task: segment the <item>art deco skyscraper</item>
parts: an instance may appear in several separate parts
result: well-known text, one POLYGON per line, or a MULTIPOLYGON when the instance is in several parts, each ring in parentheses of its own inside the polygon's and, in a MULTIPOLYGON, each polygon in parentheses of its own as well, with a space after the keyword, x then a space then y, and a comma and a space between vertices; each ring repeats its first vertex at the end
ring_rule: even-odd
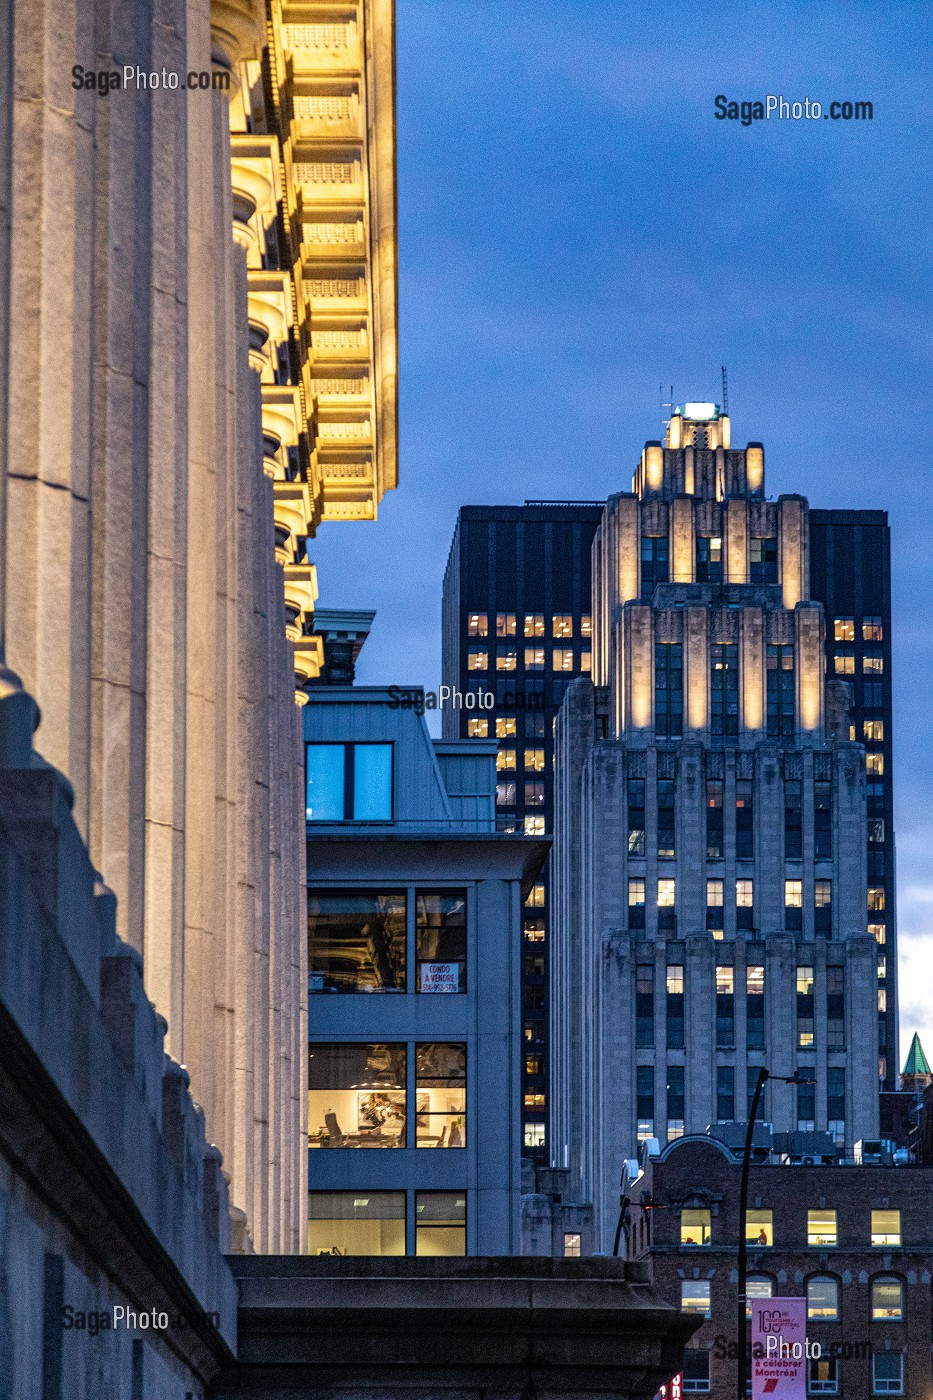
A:
POLYGON ((729 419, 713 404, 688 404, 674 412, 665 443, 650 442, 642 453, 631 492, 610 497, 593 546, 593 676, 571 684, 557 726, 551 969, 551 1160, 571 1169, 574 1199, 593 1202, 596 1249, 611 1247, 620 1172, 642 1139, 668 1140, 747 1115, 749 1090, 762 1064, 776 1075, 800 1074, 813 1084, 768 1084, 762 1115, 778 1130, 826 1130, 845 1148, 878 1132, 878 1052, 876 1026, 876 946, 867 924, 865 750, 851 740, 847 693, 825 677, 823 608, 810 597, 808 502, 798 495, 766 501, 762 444, 732 449, 729 419))

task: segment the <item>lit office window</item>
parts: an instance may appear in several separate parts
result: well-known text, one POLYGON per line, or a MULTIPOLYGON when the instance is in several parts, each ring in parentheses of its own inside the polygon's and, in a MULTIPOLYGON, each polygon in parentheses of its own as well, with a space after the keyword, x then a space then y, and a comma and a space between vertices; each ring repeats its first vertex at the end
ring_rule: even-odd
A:
POLYGON ((886 929, 884 923, 870 923, 868 926, 868 932, 873 935, 876 941, 880 945, 884 945, 886 941, 886 929))
POLYGON ((797 1026, 798 1034, 798 1046, 808 1048, 814 1046, 814 983, 812 966, 799 965, 797 969, 796 976, 797 1026))
POLYGON ((545 653, 543 648, 533 648, 525 647, 524 652, 524 663, 526 670, 543 670, 545 653))
POLYGON ((674 906, 676 897, 676 881, 672 878, 658 880, 658 891, 657 902, 659 908, 670 908, 674 906))
MULTIPOLYGON (((838 1321, 838 1283, 834 1277, 823 1275, 818 1275, 810 1278, 807 1283, 807 1320, 838 1321)), ((833 1240, 822 1241, 810 1239, 808 1243, 835 1243, 835 1222, 833 1221, 833 1240)))
POLYGON ((803 889, 802 881, 798 879, 786 879, 784 883, 785 929, 792 931, 800 931, 803 926, 802 911, 803 897, 802 893, 803 889))
POLYGON ((581 652, 580 667, 582 673, 587 674, 591 672, 592 666, 592 659, 590 650, 584 650, 581 652))
POLYGON ((630 929, 645 928, 645 880, 641 877, 630 877, 628 881, 628 920, 630 929))
POLYGON ((556 614, 552 616, 552 635, 556 638, 571 638, 573 635, 573 619, 571 615, 563 614, 556 614))
POLYGON ((406 920, 406 895, 402 892, 312 890, 308 893, 308 992, 393 992, 405 990, 406 920))
POLYGON ((705 1318, 711 1317, 711 1292, 709 1280, 681 1280, 681 1311, 693 1314, 697 1314, 705 1318))
POLYGON ((544 614, 538 614, 528 615, 526 614, 524 618, 524 635, 526 638, 531 637, 544 637, 544 614))
POLYGON ((406 1144, 406 1047, 402 1044, 312 1043, 309 1047, 309 1148, 404 1148, 406 1144))
POLYGON ((310 1255, 335 1254, 351 1256, 405 1256, 405 1191, 394 1192, 310 1191, 309 1196, 308 1250, 310 1255))
POLYGON ((488 634, 488 615, 485 613, 470 613, 468 616, 468 624, 467 628, 468 636, 473 637, 486 637, 488 634))
POLYGON ((899 1209, 878 1209, 871 1212, 871 1240, 872 1246, 894 1246, 899 1247, 901 1243, 901 1213, 899 1209))
POLYGON ((544 919, 525 919, 524 932, 525 939, 529 942, 544 942, 545 938, 544 919))
POLYGON ((879 649, 875 649, 869 650, 867 648, 863 654, 862 663, 863 674, 868 675, 877 675, 883 673, 883 658, 879 649))
POLYGON ((834 641, 854 641, 855 637, 854 617, 836 617, 834 620, 834 641))
POLYGON ((565 1232, 564 1235, 563 1253, 564 1257, 577 1258, 581 1257, 581 1237, 580 1233, 574 1232, 565 1232))
POLYGON ((834 671, 836 675, 855 675, 855 662, 854 653, 850 650, 837 651, 834 658, 834 671))
POLYGON ((902 1321, 904 1317, 904 1294, 902 1281, 894 1277, 874 1279, 872 1283, 872 1321, 902 1321))
POLYGON ((526 835, 539 836, 545 835, 545 819, 543 815, 526 815, 524 819, 524 832, 526 835))
POLYGON ((835 1246, 837 1242, 837 1212, 833 1209, 809 1209, 808 1213, 807 1228, 807 1242, 809 1246, 835 1246))
POLYGON ((496 733, 496 737, 500 739, 504 738, 515 737, 517 732, 515 717, 497 717, 495 723, 496 733))
POLYGON ((527 1122, 524 1125, 523 1141, 526 1148, 543 1148, 545 1144, 545 1126, 543 1123, 527 1122))
POLYGON ((749 1209, 746 1215, 746 1242, 761 1247, 770 1247, 774 1244, 772 1211, 768 1209, 749 1209))
POLYGON ((526 747, 524 751, 524 766, 526 771, 543 772, 545 765, 545 756, 543 748, 528 748, 526 747))
POLYGON ((746 1292, 746 1316, 750 1319, 752 1315, 752 1299, 770 1299, 773 1295, 773 1281, 766 1275, 749 1275, 747 1279, 746 1292))
POLYGON ((746 1041, 748 1049, 765 1049, 765 969, 763 965, 748 965, 746 969, 746 1041))
POLYGON ((417 1191, 416 1196, 416 1217, 415 1222, 416 1244, 416 1255, 422 1257, 461 1257, 466 1255, 466 1195, 465 1191, 439 1192, 417 1191))
POLYGON ((516 750, 513 748, 500 748, 497 753, 496 760, 497 771, 510 770, 516 769, 516 750))
POLYGON ((591 614, 582 614, 580 622, 580 634, 582 638, 590 638, 592 634, 591 614))
POLYGON ((510 672, 517 670, 517 651, 511 646, 497 646, 496 665, 497 671, 510 672))
POLYGON ((497 613, 496 620, 496 633, 497 637, 511 637, 516 635, 516 618, 514 614, 504 613, 497 613))
POLYGON ((863 737, 866 743, 882 743, 884 740, 884 721, 880 719, 869 719, 863 721, 863 737))
POLYGON ((466 1146, 467 1105, 466 1100, 466 1045, 462 1043, 420 1043, 416 1047, 416 1147, 421 1148, 461 1148, 466 1146))
POLYGON ((467 663, 467 667, 469 671, 485 671, 488 667, 488 651, 485 649, 472 649, 468 652, 467 663))
POLYGON ((815 879, 814 886, 814 902, 815 932, 820 936, 830 937, 832 932, 832 879, 815 879))
POLYGON ((373 821, 383 822, 392 820, 392 745, 376 743, 307 743, 306 747, 306 818, 308 822, 373 821))
POLYGON ((525 901, 526 907, 544 907, 545 901, 545 888, 543 884, 535 884, 531 889, 525 901))
POLYGON ((884 774, 884 754, 871 752, 865 754, 866 762, 866 772, 868 775, 881 776, 884 774))
POLYGON ((706 880, 706 921, 707 929, 714 939, 722 939, 724 930, 723 913, 724 888, 722 878, 712 878, 706 880))
POLYGON ((709 1245, 711 1240, 711 1213, 709 1209, 692 1209, 682 1208, 680 1212, 680 1243, 684 1246, 693 1246, 700 1247, 709 1245))
POLYGON ((738 931, 749 931, 753 930, 754 908, 754 881, 750 878, 736 879, 736 926, 738 931))
POLYGON ((557 672, 568 672, 573 670, 574 658, 573 648, 552 648, 552 669, 557 672))
POLYGON ((883 886, 869 886, 868 891, 868 909, 872 911, 883 911, 885 908, 885 891, 883 886))
POLYGON ((466 991, 467 919, 466 914, 466 894, 464 890, 435 891, 418 891, 416 898, 416 930, 417 990, 422 993, 461 993, 466 991))
POLYGON ((863 641, 874 642, 879 642, 883 640, 883 632, 882 619, 878 616, 867 616, 863 618, 862 627, 862 635, 863 641))
POLYGON ((467 723, 467 733, 468 737, 481 738, 488 738, 489 721, 485 719, 469 719, 467 723))

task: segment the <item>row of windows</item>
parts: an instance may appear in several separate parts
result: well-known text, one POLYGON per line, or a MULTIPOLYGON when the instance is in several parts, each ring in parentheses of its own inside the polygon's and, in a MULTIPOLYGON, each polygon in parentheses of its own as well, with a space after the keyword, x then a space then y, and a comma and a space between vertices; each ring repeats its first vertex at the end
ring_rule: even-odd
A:
MULTIPOLYGON (((856 675, 856 670, 855 658, 853 650, 839 650, 834 653, 834 674, 839 675, 856 675)), ((862 675, 877 675, 883 673, 883 659, 880 649, 862 652, 862 675)))
MULTIPOLYGON (((755 853, 755 785, 752 779, 735 779, 733 832, 735 855, 738 860, 752 860, 755 853)), ((722 859, 725 854, 725 782, 721 779, 708 779, 705 788, 706 840, 707 859, 722 859)), ((784 781, 784 859, 799 860, 803 858, 803 783, 795 778, 784 781)), ((658 779, 656 790, 657 827, 657 853, 660 858, 674 857, 676 853, 676 785, 673 779, 658 779)), ((816 860, 832 859, 832 782, 817 779, 813 785, 813 849, 816 860)), ((639 857, 646 855, 646 779, 630 777, 627 782, 628 855, 639 857)))
MULTIPOLYGON (((568 672, 575 669, 575 653, 572 647, 555 647, 550 650, 549 668, 556 672, 568 672)), ((499 647, 494 658, 495 671, 508 672, 518 670, 519 654, 517 648, 499 647)), ((542 671, 548 668, 545 648, 524 647, 522 658, 525 669, 542 671)), ((489 651, 484 648, 473 648, 468 651, 467 668, 472 672, 489 670, 489 651)), ((579 667, 585 674, 591 670, 591 653, 589 649, 579 652, 579 667)))
MULTIPOLYGON (((341 890, 310 890, 308 897, 308 992, 404 992, 409 989, 407 976, 409 895, 405 890, 391 891, 341 890)), ((414 894, 414 990, 420 993, 464 993, 467 988, 467 904, 464 890, 418 891, 414 894)))
POLYGON ((519 791, 521 791, 524 807, 545 807, 545 785, 543 780, 526 780, 520 790, 517 781, 507 779, 497 782, 496 793, 496 807, 516 807, 519 791))
MULTIPOLYGON (((706 928, 716 940, 724 937, 724 879, 715 876, 706 881, 706 928)), ((754 881, 750 876, 735 880, 735 916, 737 931, 754 931, 754 881)), ((814 928, 817 933, 830 936, 832 928, 832 881, 826 877, 814 881, 814 928)), ((803 882, 795 877, 784 881, 784 928, 791 931, 803 929, 803 882)), ((659 928, 675 928, 676 877, 659 877, 656 882, 656 902, 659 928)), ((629 929, 645 929, 646 893, 646 878, 632 875, 628 880, 629 929)))
MULTIPOLYGON (((745 1121, 750 1113, 758 1076, 758 1065, 746 1065, 746 1088, 744 1106, 737 1103, 735 1066, 721 1065, 716 1067, 716 1122, 745 1121)), ((636 1108, 638 1141, 645 1141, 656 1136, 655 1097, 655 1068, 651 1065, 636 1065, 636 1108)), ((845 1068, 831 1065, 826 1072, 826 1131, 832 1133, 838 1145, 844 1146, 846 1098, 845 1068)), ((667 1141, 674 1141, 684 1134, 685 1070, 683 1065, 668 1064, 666 1068, 667 1141)), ((816 1088, 813 1068, 804 1066, 799 1071, 802 1081, 796 1085, 797 1131, 810 1132, 816 1130, 816 1088)), ((655 1026, 650 1011, 645 1014, 636 1006, 636 1038, 639 1048, 652 1048, 655 1026)), ((733 1049, 735 1037, 733 1017, 722 1015, 717 996, 717 1049, 733 1049)), ((749 1015, 746 1025, 748 1049, 764 1049, 764 1021, 749 1015)), ((669 1018, 666 1025, 668 1048, 683 1048, 684 1022, 681 1018, 669 1018)), ((764 1120, 765 1108, 763 1095, 756 1116, 764 1120)))
MULTIPOLYGON (((680 1243, 684 1246, 704 1247, 712 1244, 712 1213, 710 1209, 682 1208, 680 1214, 680 1243)), ((899 1247, 901 1243, 901 1213, 899 1209, 884 1209, 871 1210, 870 1242, 873 1247, 899 1247)), ((808 1209, 807 1218, 807 1245, 826 1247, 837 1245, 838 1223, 836 1209, 808 1209)), ((769 1247, 774 1244, 773 1215, 771 1209, 748 1209, 746 1216, 746 1241, 761 1247, 769 1247)))
MULTIPOLYGON (((545 617, 544 613, 524 614, 521 633, 518 632, 518 614, 501 612, 494 615, 495 637, 504 638, 522 635, 528 638, 545 637, 545 617)), ((552 614, 550 622, 551 634, 554 638, 570 638, 574 636, 575 620, 577 625, 577 635, 582 638, 590 638, 592 634, 591 616, 585 613, 576 621, 572 614, 552 614)), ((467 616, 467 636, 484 638, 490 635, 490 613, 470 612, 467 616)))
POLYGON ((444 1042, 413 1045, 384 1043, 314 1043, 309 1046, 309 1146, 313 1148, 405 1148, 408 1144, 408 1059, 414 1064, 415 1122, 414 1145, 419 1148, 461 1148, 466 1146, 466 1044, 444 1042))
MULTIPOLYGON (((670 555, 668 535, 642 535, 640 555, 641 565, 641 598, 650 598, 657 584, 670 582, 670 555)), ((748 581, 753 583, 772 584, 778 582, 778 544, 776 536, 748 538, 748 581)), ((723 540, 721 536, 697 535, 695 542, 696 550, 695 577, 697 582, 720 583, 724 581, 723 540)))
MULTIPOLYGON (((308 1252, 312 1255, 370 1256, 402 1256, 406 1255, 407 1203, 405 1191, 309 1191, 308 1252)), ((462 1256, 466 1254, 467 1193, 462 1191, 419 1191, 414 1193, 414 1253, 419 1256, 462 1256)))
MULTIPOLYGON (((521 723, 521 731, 525 738, 546 738, 546 717, 544 713, 532 712, 521 717, 513 716, 497 716, 494 722, 494 734, 499 740, 517 737, 521 723)), ((467 737, 490 738, 490 721, 485 718, 470 718, 467 722, 467 737)), ((552 728, 556 721, 556 717, 552 722, 552 728)))
MULTIPOLYGON (((853 642, 856 637, 856 622, 854 616, 836 616, 833 621, 833 639, 838 642, 853 642)), ((861 622, 861 637, 863 641, 874 642, 879 642, 883 640, 883 628, 881 616, 865 616, 861 622)))
MULTIPOLYGON (((872 1395, 904 1395, 904 1356, 900 1351, 882 1351, 872 1355, 872 1395)), ((842 1364, 838 1356, 828 1355, 807 1360, 807 1395, 839 1395, 842 1364)), ((709 1393, 711 1389, 710 1372, 710 1350, 691 1349, 685 1352, 682 1380, 683 1394, 709 1393)), ((847 1354, 859 1354, 855 1349, 860 1343, 850 1343, 847 1354)), ((769 1291, 753 1295, 768 1298, 773 1294, 769 1291)), ((770 1281, 757 1280, 763 1286, 770 1281)))
MULTIPOLYGON (((540 747, 525 747, 523 755, 523 765, 526 771, 540 772, 544 770, 545 764, 545 750, 540 747)), ((515 769, 517 765, 517 750, 513 747, 500 747, 497 753, 497 770, 504 771, 515 769)))

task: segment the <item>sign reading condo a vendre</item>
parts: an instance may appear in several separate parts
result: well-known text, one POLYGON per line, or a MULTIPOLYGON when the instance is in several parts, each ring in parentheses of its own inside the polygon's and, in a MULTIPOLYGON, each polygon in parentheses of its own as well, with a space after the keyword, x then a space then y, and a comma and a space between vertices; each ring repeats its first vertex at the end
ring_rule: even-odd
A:
POLYGON ((752 1300, 751 1350, 752 1370, 752 1400, 807 1400, 807 1362, 810 1354, 806 1337, 806 1300, 802 1298, 770 1298, 752 1300))

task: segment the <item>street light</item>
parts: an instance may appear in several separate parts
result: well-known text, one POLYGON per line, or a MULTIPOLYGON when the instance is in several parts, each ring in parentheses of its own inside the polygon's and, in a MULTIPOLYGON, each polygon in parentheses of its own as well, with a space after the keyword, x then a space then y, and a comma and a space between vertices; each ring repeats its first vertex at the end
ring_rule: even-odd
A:
POLYGON ((773 1075, 763 1065, 759 1070, 750 1108, 746 1132, 740 1182, 739 1217, 737 1327, 738 1352, 737 1400, 745 1400, 746 1392, 747 1344, 746 1296, 747 1284, 747 1249, 746 1226, 749 1173, 754 1127, 765 1082, 769 1079, 791 1084, 814 1084, 815 1080, 803 1077, 796 1070, 792 1076, 773 1075))

